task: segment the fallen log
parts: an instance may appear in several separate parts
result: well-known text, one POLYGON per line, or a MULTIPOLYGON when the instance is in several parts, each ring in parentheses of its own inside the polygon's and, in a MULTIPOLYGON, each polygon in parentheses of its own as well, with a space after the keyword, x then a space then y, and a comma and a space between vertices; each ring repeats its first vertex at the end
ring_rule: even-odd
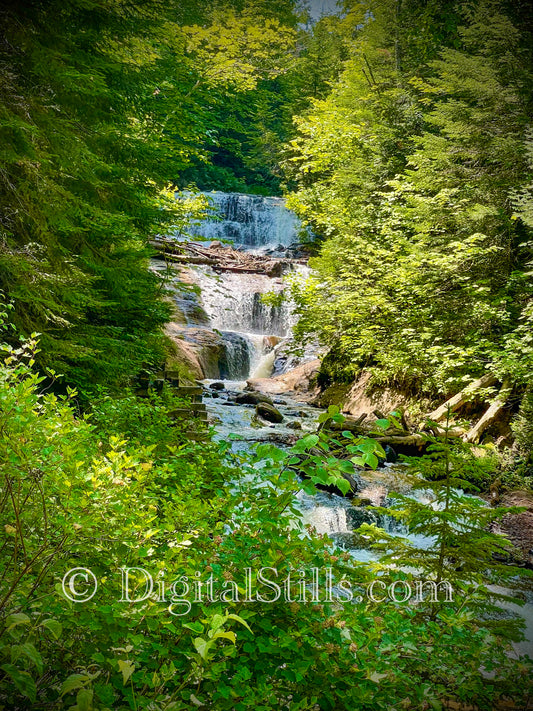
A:
POLYGON ((199 264, 211 266, 215 265, 216 261, 200 256, 184 255, 168 253, 162 251, 160 256, 167 260, 181 264, 185 264, 189 263, 194 264, 199 264))
POLYGON ((403 435, 383 435, 375 437, 376 441, 383 445, 384 444, 392 446, 406 446, 408 447, 413 446, 420 449, 426 447, 428 443, 428 439, 424 435, 416 433, 417 434, 403 435))
POLYGON ((491 374, 486 374, 466 387, 447 401, 437 409, 427 415, 427 419, 431 420, 435 422, 439 422, 446 419, 448 411, 451 413, 457 410, 471 398, 475 391, 482 388, 489 387, 496 382, 496 378, 491 374))
POLYGON ((509 381, 504 381, 500 390, 495 399, 478 422, 467 432, 464 438, 466 442, 473 443, 478 443, 483 433, 498 417, 503 409, 511 391, 512 387, 509 381))

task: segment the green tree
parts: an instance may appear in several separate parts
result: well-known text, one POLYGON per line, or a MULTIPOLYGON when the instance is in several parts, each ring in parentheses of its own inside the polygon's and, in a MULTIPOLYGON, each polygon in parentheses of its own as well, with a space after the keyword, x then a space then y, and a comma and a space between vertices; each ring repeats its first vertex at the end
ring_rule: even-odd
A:
POLYGON ((331 96, 298 120, 300 136, 294 142, 288 175, 300 185, 289 202, 324 242, 313 264, 318 275, 308 289, 299 291, 302 332, 315 330, 330 349, 323 366, 324 377, 351 379, 360 367, 371 367, 376 381, 396 381, 430 393, 451 391, 464 381, 488 368, 521 383, 530 367, 527 346, 513 359, 513 336, 531 296, 526 266, 531 257, 522 226, 513 217, 509 195, 528 175, 522 143, 528 115, 527 90, 530 81, 523 35, 495 3, 480 3, 470 10, 456 9, 452 19, 462 24, 456 35, 440 31, 428 32, 424 52, 415 45, 400 63, 393 50, 409 17, 418 17, 420 5, 401 5, 402 23, 395 16, 398 5, 385 5, 381 14, 368 18, 355 44, 359 56, 351 62, 331 96), (434 60, 435 44, 448 43, 434 60))

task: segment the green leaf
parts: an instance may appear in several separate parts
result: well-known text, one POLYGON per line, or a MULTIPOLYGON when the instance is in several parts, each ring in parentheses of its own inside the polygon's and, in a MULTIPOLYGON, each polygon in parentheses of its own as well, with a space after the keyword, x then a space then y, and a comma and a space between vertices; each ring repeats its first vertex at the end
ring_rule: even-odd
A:
POLYGON ((64 695, 73 691, 84 687, 90 679, 90 676, 83 674, 72 674, 64 681, 61 690, 60 696, 63 697, 64 695))
POLYGON ((226 619, 225 617, 219 614, 215 614, 211 619, 210 624, 211 626, 211 630, 214 631, 218 630, 224 623, 226 619))
POLYGON ((305 437, 301 440, 302 445, 307 449, 307 448, 311 448, 315 446, 319 441, 319 437, 318 436, 314 434, 310 434, 305 437))
POLYGON ((362 455, 362 459, 364 463, 373 469, 376 469, 378 465, 378 459, 375 455, 375 454, 367 452, 362 455))
POLYGON ((372 453, 377 449, 378 444, 375 440, 371 439, 366 439, 358 445, 359 450, 365 453, 372 453))
POLYGON ((78 692, 76 701, 77 705, 79 711, 91 711, 93 707, 93 691, 89 689, 82 689, 78 692))
POLYGON ((8 616, 6 620, 7 630, 8 631, 21 624, 25 624, 27 625, 31 624, 31 620, 29 616, 23 613, 16 613, 8 616))
POLYGON ((226 615, 228 619, 232 619, 238 622, 244 626, 251 632, 253 633, 252 630, 248 624, 245 619, 244 619, 238 615, 231 613, 230 613, 226 615))
POLYGON ((224 638, 230 640, 234 645, 236 641, 236 636, 234 632, 230 631, 218 631, 213 635, 212 639, 214 640, 220 638, 224 638))
POLYGON ((198 637, 193 640, 194 645, 201 658, 206 662, 208 658, 208 653, 211 646, 212 646, 212 642, 204 639, 205 638, 198 637))
POLYGON ((118 660, 118 666, 119 670, 122 674, 123 680, 123 684, 125 685, 135 671, 135 664, 128 660, 118 660))
POLYGON ((0 668, 9 676, 20 693, 29 698, 35 704, 37 689, 36 684, 32 677, 26 672, 20 670, 12 664, 3 664, 0 668))
POLYGON ((56 620, 52 619, 47 619, 41 623, 41 626, 49 630, 52 634, 55 639, 59 639, 62 633, 62 627, 61 623, 56 620))
POLYGON ((379 428, 383 430, 386 430, 390 425, 390 421, 387 419, 380 419, 376 420, 375 425, 379 428))
POLYGON ((347 494, 351 487, 350 488, 350 483, 344 478, 343 477, 339 477, 335 482, 336 487, 341 491, 344 496, 347 494))
POLYGON ((307 494, 311 496, 315 495, 317 492, 317 490, 314 484, 311 480, 307 479, 306 479, 301 482, 301 487, 303 491, 307 494))
POLYGON ((22 654, 28 658, 36 667, 40 675, 43 673, 43 661, 41 655, 32 643, 25 643, 18 646, 22 654))

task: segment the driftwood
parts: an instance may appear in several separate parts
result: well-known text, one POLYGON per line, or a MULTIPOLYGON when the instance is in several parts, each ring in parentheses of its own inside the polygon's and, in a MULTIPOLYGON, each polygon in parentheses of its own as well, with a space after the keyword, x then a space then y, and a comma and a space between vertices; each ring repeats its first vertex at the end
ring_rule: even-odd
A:
POLYGON ((427 419, 435 422, 439 422, 446 419, 448 411, 454 412, 458 409, 470 399, 476 390, 491 386, 496 382, 496 378, 491 374, 487 374, 470 384, 435 410, 427 415, 427 419))
POLYGON ((280 277, 294 264, 305 263, 305 260, 301 260, 285 258, 281 259, 265 255, 260 255, 241 251, 215 243, 208 248, 204 248, 195 243, 187 242, 178 242, 169 239, 157 238, 149 243, 168 260, 180 263, 205 264, 211 266, 217 272, 227 271, 238 273, 251 273, 264 274, 270 277, 280 277))
POLYGON ((427 439, 424 435, 417 433, 406 435, 384 435, 375 437, 376 441, 383 445, 388 445, 393 447, 416 447, 420 449, 424 448, 428 443, 427 439))
POLYGON ((484 431, 497 419, 504 407, 512 388, 509 381, 504 381, 498 394, 494 400, 481 418, 465 435, 465 441, 472 443, 478 443, 484 431))

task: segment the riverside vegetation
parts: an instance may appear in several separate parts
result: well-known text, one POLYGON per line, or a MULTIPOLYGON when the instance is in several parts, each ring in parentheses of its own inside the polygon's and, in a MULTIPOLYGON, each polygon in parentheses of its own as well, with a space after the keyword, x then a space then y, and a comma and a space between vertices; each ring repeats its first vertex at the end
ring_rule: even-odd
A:
POLYGON ((228 3, 36 0, 2 7, 1 81, 0 262, 2 361, 0 368, 0 707, 7 709, 139 710, 224 709, 365 709, 526 708, 531 694, 531 660, 517 658, 510 644, 520 636, 519 625, 498 615, 493 584, 517 585, 520 574, 510 543, 488 527, 513 510, 487 507, 460 491, 486 489, 495 477, 526 487, 531 475, 532 415, 531 256, 531 9, 527 3, 345 2, 344 12, 309 24, 295 2, 253 0, 228 3), (190 422, 172 419, 172 410, 186 405, 169 386, 140 398, 134 387, 141 373, 159 371, 171 349, 161 330, 170 313, 162 282, 149 270, 150 240, 187 220, 173 190, 193 184, 211 188, 289 194, 290 204, 314 231, 314 279, 294 288, 300 337, 315 333, 327 349, 320 375, 322 384, 352 380, 362 368, 371 370, 375 383, 399 385, 438 402, 489 371, 508 391, 515 441, 503 454, 487 444, 488 459, 451 434, 450 417, 412 466, 437 497, 437 507, 396 496, 386 512, 433 538, 425 550, 368 524, 358 529, 381 553, 377 563, 361 563, 301 523, 296 494, 332 483, 343 491, 359 466, 375 467, 383 451, 375 438, 342 429, 344 418, 335 406, 320 416, 318 430, 283 450, 267 443, 248 454, 234 454, 229 442, 190 441, 190 422), (334 585, 363 598, 298 601, 299 583, 292 587, 292 601, 245 601, 244 569, 276 568, 280 580, 300 570, 329 569, 334 585), (155 581, 198 580, 197 572, 234 592, 220 601, 196 600, 184 616, 173 615, 168 602, 144 596, 145 580, 139 572, 131 574, 132 601, 122 601, 121 566, 148 569, 155 581), (371 581, 413 583, 421 578, 453 585, 453 601, 377 602, 365 594, 371 581), (69 601, 60 585, 65 572, 88 567, 100 581, 96 596, 84 604, 69 601))

